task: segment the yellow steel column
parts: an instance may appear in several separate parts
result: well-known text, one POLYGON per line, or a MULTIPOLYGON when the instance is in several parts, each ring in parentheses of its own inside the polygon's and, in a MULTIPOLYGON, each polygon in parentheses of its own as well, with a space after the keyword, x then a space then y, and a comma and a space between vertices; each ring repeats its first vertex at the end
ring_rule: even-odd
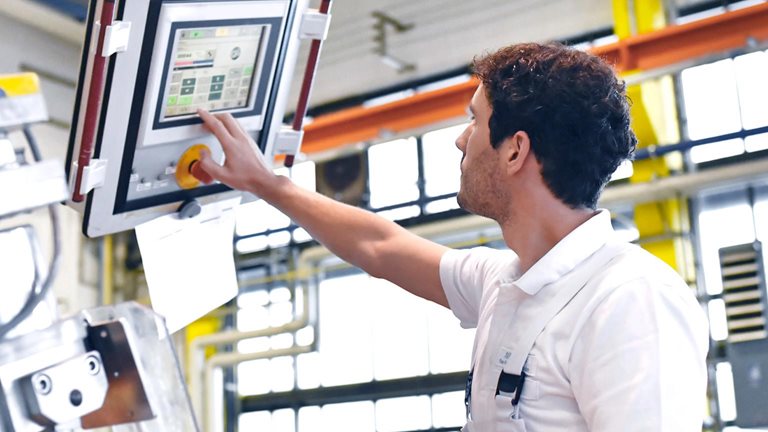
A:
MULTIPOLYGON (((677 270, 690 284, 695 277, 690 242, 682 236, 689 231, 687 200, 676 198, 661 201, 638 204, 633 211, 642 246, 677 270)), ((668 76, 628 87, 628 94, 632 101, 632 125, 637 135, 639 148, 665 143, 678 142, 679 138, 673 79, 668 76)), ((621 38, 658 30, 666 25, 664 0, 613 0, 615 33, 621 38)), ((629 180, 634 183, 642 183, 670 175, 670 171, 682 168, 682 159, 678 154, 635 162, 633 175, 629 180)))
MULTIPOLYGON (((191 356, 196 354, 191 351, 194 340, 200 337, 216 333, 222 330, 223 320, 214 311, 200 318, 187 326, 184 330, 185 353, 184 366, 185 376, 189 385, 191 374, 199 374, 203 371, 198 370, 196 371, 190 370, 192 363, 191 356)), ((207 359, 214 355, 217 351, 215 346, 207 346, 205 349, 205 358, 207 359)))
POLYGON ((107 235, 103 237, 102 268, 102 305, 110 305, 114 304, 114 244, 112 235, 107 235))

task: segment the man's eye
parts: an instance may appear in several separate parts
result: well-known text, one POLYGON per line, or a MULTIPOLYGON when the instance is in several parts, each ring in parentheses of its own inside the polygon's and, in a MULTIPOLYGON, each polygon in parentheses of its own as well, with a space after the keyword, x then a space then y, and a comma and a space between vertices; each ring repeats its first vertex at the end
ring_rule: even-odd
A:
POLYGON ((467 118, 469 122, 473 122, 475 120, 475 116, 474 112, 471 108, 467 107, 467 108, 465 111, 467 118))

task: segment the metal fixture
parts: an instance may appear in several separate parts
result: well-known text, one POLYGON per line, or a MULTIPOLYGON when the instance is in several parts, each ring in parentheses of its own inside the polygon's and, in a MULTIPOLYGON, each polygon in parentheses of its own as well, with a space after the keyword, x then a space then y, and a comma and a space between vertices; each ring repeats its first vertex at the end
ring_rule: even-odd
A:
POLYGON ((399 73, 413 72, 416 68, 416 64, 401 59, 393 55, 389 52, 388 37, 388 28, 391 28, 396 33, 403 33, 411 30, 415 27, 413 23, 406 24, 383 12, 379 11, 374 11, 371 15, 376 21, 373 26, 375 33, 373 40, 377 43, 374 53, 378 54, 382 63, 394 69, 399 73))

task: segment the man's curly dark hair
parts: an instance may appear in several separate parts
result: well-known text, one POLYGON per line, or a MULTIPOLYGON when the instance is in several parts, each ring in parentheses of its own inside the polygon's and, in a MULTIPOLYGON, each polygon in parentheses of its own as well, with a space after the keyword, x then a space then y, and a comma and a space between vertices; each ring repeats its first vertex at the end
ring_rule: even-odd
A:
POLYGON ((626 95, 624 83, 617 78, 613 69, 598 57, 555 43, 544 44, 527 43, 509 46, 474 60, 474 72, 483 84, 492 112, 489 122, 491 144, 496 148, 506 138, 524 130, 530 138, 533 153, 541 165, 543 179, 555 196, 572 208, 595 208, 601 191, 621 162, 632 156, 638 140, 630 127, 629 101, 626 95))

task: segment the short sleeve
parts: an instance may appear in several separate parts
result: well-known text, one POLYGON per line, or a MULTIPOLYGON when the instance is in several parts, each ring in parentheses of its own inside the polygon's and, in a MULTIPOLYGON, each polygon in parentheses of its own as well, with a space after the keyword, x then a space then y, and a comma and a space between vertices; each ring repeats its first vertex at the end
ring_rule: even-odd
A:
POLYGON ((517 259, 512 251, 502 251, 484 247, 465 250, 450 250, 443 254, 440 264, 440 279, 451 310, 460 321, 463 328, 473 328, 477 326, 483 295, 487 288, 491 286, 503 269, 508 268, 517 259))

